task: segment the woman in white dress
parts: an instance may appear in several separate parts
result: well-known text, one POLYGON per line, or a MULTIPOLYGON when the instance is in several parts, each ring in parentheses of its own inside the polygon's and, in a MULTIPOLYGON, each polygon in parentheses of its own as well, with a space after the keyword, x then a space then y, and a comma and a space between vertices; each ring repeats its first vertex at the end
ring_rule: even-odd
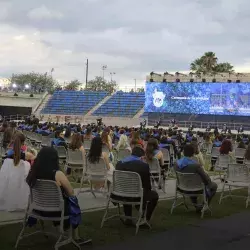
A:
POLYGON ((8 155, 9 158, 5 159, 0 172, 0 210, 9 211, 14 211, 23 210, 27 208, 28 199, 29 195, 29 188, 25 180, 29 172, 30 168, 30 163, 25 160, 29 157, 29 153, 24 153, 26 152, 21 151, 22 146, 24 142, 23 138, 23 134, 20 133, 15 136, 12 152, 14 153, 8 155))
POLYGON ((94 164, 99 162, 101 158, 104 160, 107 171, 108 181, 112 182, 114 167, 112 163, 110 162, 109 157, 109 153, 105 151, 103 151, 103 145, 102 140, 100 137, 97 137, 93 138, 89 152, 87 158, 89 162, 94 164))

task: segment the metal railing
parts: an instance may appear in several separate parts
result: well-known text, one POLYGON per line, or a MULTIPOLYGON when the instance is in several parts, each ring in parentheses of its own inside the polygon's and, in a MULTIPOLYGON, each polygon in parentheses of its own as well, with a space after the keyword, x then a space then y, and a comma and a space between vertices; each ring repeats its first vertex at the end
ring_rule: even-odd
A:
MULTIPOLYGON (((220 129, 222 129, 223 125, 226 124, 228 125, 226 126, 232 130, 237 130, 242 124, 245 130, 250 130, 250 124, 244 123, 237 123, 229 122, 231 123, 225 122, 211 122, 193 121, 178 121, 177 123, 179 127, 185 127, 187 128, 191 126, 192 124, 194 127, 195 128, 206 129, 209 124, 212 127, 217 127, 220 129)), ((152 119, 148 120, 148 125, 152 126, 156 124, 156 120, 150 120, 152 119)), ((169 122, 168 124, 166 121, 162 121, 162 126, 169 126, 169 122)))
POLYGON ((4 116, 3 119, 5 121, 23 121, 30 115, 24 115, 16 114, 18 115, 14 115, 4 116))

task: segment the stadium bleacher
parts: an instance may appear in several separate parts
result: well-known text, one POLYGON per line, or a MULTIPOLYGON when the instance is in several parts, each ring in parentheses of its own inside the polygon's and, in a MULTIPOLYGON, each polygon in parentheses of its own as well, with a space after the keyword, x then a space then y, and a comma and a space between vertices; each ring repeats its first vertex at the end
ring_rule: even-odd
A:
POLYGON ((41 113, 44 114, 59 114, 80 115, 84 115, 108 95, 108 93, 106 92, 102 92, 80 91, 56 91, 48 102, 45 107, 42 111, 41 113))
POLYGON ((106 102, 93 113, 93 115, 101 116, 122 117, 131 117, 135 116, 138 111, 139 111, 143 108, 145 101, 145 93, 127 93, 120 91, 118 91, 106 102))

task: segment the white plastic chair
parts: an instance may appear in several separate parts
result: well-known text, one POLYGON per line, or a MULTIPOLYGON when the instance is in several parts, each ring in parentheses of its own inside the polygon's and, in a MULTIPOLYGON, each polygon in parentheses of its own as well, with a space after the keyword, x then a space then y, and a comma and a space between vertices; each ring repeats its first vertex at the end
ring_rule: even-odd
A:
POLYGON ((159 161, 157 158, 154 158, 150 161, 148 161, 149 167, 150 167, 151 181, 153 189, 156 190, 157 183, 159 188, 160 187, 161 187, 163 192, 166 193, 165 188, 165 179, 163 175, 162 174, 162 170, 160 166, 159 161))
POLYGON ((163 155, 164 163, 168 165, 169 168, 170 164, 170 154, 169 150, 165 148, 162 148, 160 149, 163 155))
POLYGON ((222 176, 222 174, 227 172, 228 166, 231 162, 232 164, 232 159, 230 155, 219 155, 216 161, 215 166, 215 172, 216 170, 219 174, 221 180, 222 176))
POLYGON ((56 221, 60 222, 60 228, 59 235, 57 235, 58 239, 55 245, 56 250, 60 247, 70 243, 72 243, 79 249, 81 249, 80 245, 75 242, 72 236, 72 228, 70 225, 70 230, 66 233, 64 230, 64 220, 69 219, 69 216, 64 216, 64 201, 60 187, 54 181, 46 180, 37 180, 35 186, 30 189, 30 196, 28 205, 24 219, 22 229, 17 239, 15 247, 16 249, 21 239, 31 236, 38 233, 49 234, 55 235, 49 232, 44 231, 43 223, 41 223, 41 230, 36 231, 25 235, 24 232, 27 225, 28 218, 31 217, 41 221, 56 221), (35 211, 44 212, 57 212, 61 215, 57 217, 48 217, 40 215, 41 214, 35 211))
MULTIPOLYGON (((107 188, 107 168, 105 162, 103 158, 100 158, 99 162, 97 163, 90 163, 87 159, 86 170, 86 171, 83 177, 83 181, 87 180, 90 184, 90 190, 86 190, 83 192, 91 192, 96 199, 96 197, 95 192, 99 192, 95 190, 93 190, 93 182, 104 182, 104 190, 108 189, 107 188)), ((81 192, 82 192, 80 187, 78 194, 81 192)))
POLYGON ((241 197, 246 198, 246 209, 248 206, 248 205, 250 197, 250 192, 249 188, 250 186, 249 169, 246 165, 242 164, 230 164, 228 165, 227 174, 223 186, 220 198, 219 204, 221 204, 222 199, 229 197, 231 197, 230 198, 234 196, 237 197, 241 197), (248 189, 248 193, 247 198, 246 196, 242 196, 232 195, 231 191, 231 187, 243 188, 247 188, 248 189), (228 186, 229 190, 229 194, 228 195, 224 195, 225 187, 228 186))
POLYGON ((85 165, 86 167, 86 159, 83 155, 83 153, 79 150, 74 150, 68 149, 67 153, 66 162, 66 168, 72 169, 71 170, 71 177, 73 178, 74 182, 71 183, 78 183, 79 178, 81 179, 80 188, 82 188, 83 182, 83 176, 86 170, 85 165))
POLYGON ((52 138, 51 138, 47 136, 42 136, 41 143, 41 147, 51 147, 52 138))
POLYGON ((235 151, 235 158, 237 162, 239 161, 243 163, 244 161, 246 149, 240 148, 236 148, 235 151))
POLYGON ((59 159, 63 161, 66 160, 67 155, 67 151, 66 151, 65 147, 61 146, 54 146, 54 147, 56 150, 58 154, 59 159))
POLYGON ((120 149, 119 151, 118 149, 117 156, 117 162, 122 160, 127 157, 131 155, 131 152, 129 150, 125 149, 120 149))
MULTIPOLYGON (((143 191, 142 182, 139 174, 134 172, 124 171, 119 171, 115 170, 113 174, 113 184, 111 188, 107 203, 106 208, 101 224, 101 229, 105 222, 110 219, 116 217, 128 219, 136 219, 136 233, 137 235, 140 225, 145 224, 145 223, 151 228, 149 224, 143 216, 143 191), (138 217, 128 217, 122 214, 121 216, 120 205, 139 205, 139 212, 138 217), (118 214, 113 215, 107 218, 110 202, 118 204, 118 214), (118 198, 121 197, 121 199, 118 198)), ((147 211, 147 205, 145 210, 145 215, 147 211)))
POLYGON ((91 146, 92 141, 90 140, 84 140, 84 147, 86 151, 89 151, 91 146))
POLYGON ((203 198, 203 207, 201 213, 201 218, 205 217, 204 216, 205 211, 209 210, 211 214, 211 209, 209 208, 208 201, 206 196, 206 192, 204 183, 202 182, 201 178, 198 174, 194 173, 183 173, 176 171, 176 178, 177 176, 176 185, 175 198, 171 209, 171 213, 172 215, 174 209, 179 206, 181 205, 185 205, 185 206, 188 210, 188 208, 185 197, 202 196, 203 198), (178 195, 182 196, 183 198, 183 202, 176 204, 178 199, 178 195))

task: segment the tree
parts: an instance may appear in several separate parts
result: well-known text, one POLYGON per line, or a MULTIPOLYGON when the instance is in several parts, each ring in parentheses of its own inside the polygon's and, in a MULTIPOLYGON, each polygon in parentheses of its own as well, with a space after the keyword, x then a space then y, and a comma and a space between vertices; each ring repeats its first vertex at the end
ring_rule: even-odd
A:
POLYGON ((224 63, 220 63, 215 66, 215 72, 220 73, 232 73, 234 72, 233 67, 230 63, 226 62, 224 63))
POLYGON ((218 58, 216 56, 214 52, 206 52, 202 57, 195 59, 195 61, 191 63, 190 68, 190 70, 196 73, 211 74, 214 70, 217 64, 217 62, 218 58))
POLYGON ((142 86, 141 88, 137 88, 137 92, 141 93, 145 92, 144 88, 142 86))
POLYGON ((117 81, 111 81, 109 82, 103 79, 102 77, 98 76, 94 78, 96 79, 91 80, 87 83, 87 87, 85 87, 85 90, 94 91, 106 91, 110 93, 110 94, 115 92, 117 90, 118 86, 116 82, 117 81))
POLYGON ((78 90, 79 88, 82 84, 79 80, 75 79, 76 80, 73 80, 66 85, 65 88, 67 90, 78 90))
POLYGON ((16 83, 18 91, 19 90, 23 90, 27 88, 29 88, 31 92, 37 93, 40 92, 48 91, 49 92, 53 92, 55 87, 57 83, 58 82, 51 77, 53 76, 48 76, 48 74, 46 73, 44 74, 32 72, 31 73, 17 74, 13 74, 10 80, 12 84, 16 83))
POLYGON ((219 73, 230 73, 230 74, 234 72, 233 66, 229 63, 228 62, 218 63, 218 59, 215 54, 214 52, 205 52, 204 55, 199 58, 195 59, 190 65, 190 70, 193 72, 197 75, 205 74, 207 75, 209 74, 214 76, 219 73))

